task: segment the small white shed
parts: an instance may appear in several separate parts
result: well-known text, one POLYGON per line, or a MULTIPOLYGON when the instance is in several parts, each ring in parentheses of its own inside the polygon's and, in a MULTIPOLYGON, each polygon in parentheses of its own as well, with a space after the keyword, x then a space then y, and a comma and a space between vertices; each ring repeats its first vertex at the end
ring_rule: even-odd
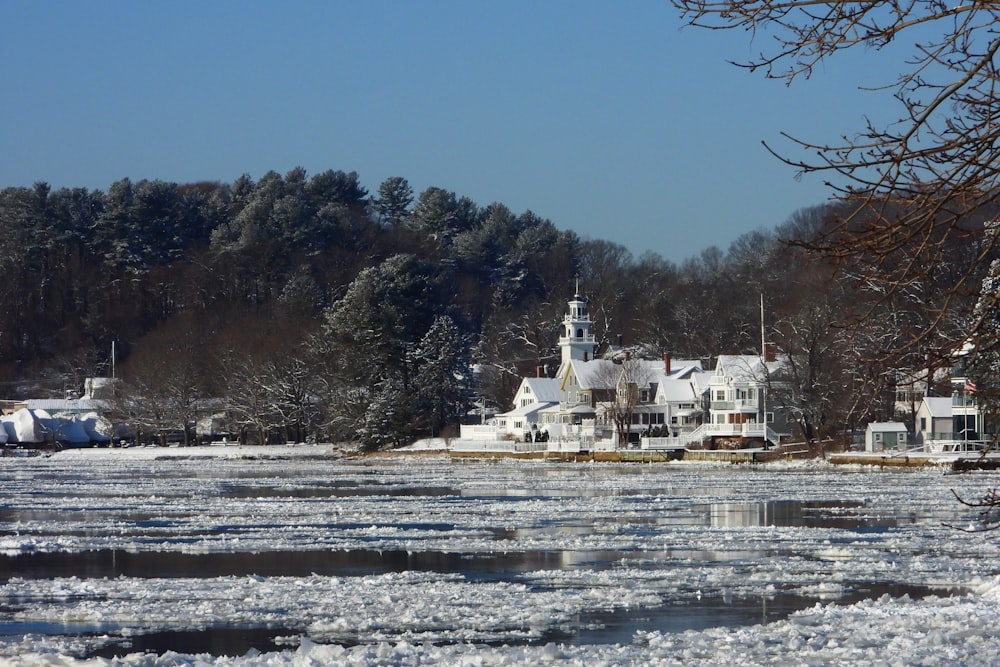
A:
POLYGON ((899 422, 874 422, 868 424, 865 434, 865 450, 872 452, 890 449, 906 449, 908 438, 906 426, 899 422))

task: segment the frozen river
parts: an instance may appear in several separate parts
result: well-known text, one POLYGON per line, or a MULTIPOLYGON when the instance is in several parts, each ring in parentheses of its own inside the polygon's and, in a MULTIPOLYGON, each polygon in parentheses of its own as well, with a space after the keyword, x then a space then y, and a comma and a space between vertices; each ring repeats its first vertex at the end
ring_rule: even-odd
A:
POLYGON ((970 534, 946 526, 970 524, 976 513, 956 502, 951 490, 972 499, 997 482, 995 472, 946 476, 942 470, 843 469, 821 463, 709 468, 680 464, 568 464, 514 461, 455 461, 439 455, 338 459, 326 447, 74 450, 46 457, 0 459, 0 660, 17 664, 608 664, 873 664, 1000 664, 1000 533, 970 534))

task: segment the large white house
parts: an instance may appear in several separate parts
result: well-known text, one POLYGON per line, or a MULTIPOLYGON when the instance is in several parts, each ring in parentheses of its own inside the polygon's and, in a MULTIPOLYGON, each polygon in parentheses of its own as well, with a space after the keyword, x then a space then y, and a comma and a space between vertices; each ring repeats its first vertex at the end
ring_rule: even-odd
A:
POLYGON ((763 356, 753 355, 722 355, 717 361, 715 370, 708 383, 710 402, 710 416, 702 430, 702 434, 713 447, 733 447, 766 446, 778 443, 782 435, 787 435, 787 426, 782 418, 776 421, 776 415, 782 416, 778 405, 768 404, 772 382, 779 376, 786 359, 778 357, 766 349, 763 356), (781 432, 774 429, 775 423, 780 424, 781 432))
POLYGON ((656 360, 633 359, 628 351, 615 352, 614 358, 594 358, 596 345, 586 299, 577 292, 569 302, 559 336, 560 364, 554 377, 523 378, 514 397, 514 407, 483 425, 462 427, 462 440, 530 442, 551 443, 546 448, 564 451, 569 447, 582 450, 618 448, 619 440, 646 448, 723 447, 764 447, 778 443, 786 428, 782 419, 774 419, 780 407, 768 403, 771 383, 786 361, 771 355, 726 355, 719 358, 713 371, 708 373, 700 360, 673 359, 670 354, 656 360))
POLYGON ((559 338, 560 363, 554 377, 523 378, 516 392, 512 410, 495 416, 489 425, 463 426, 461 439, 531 441, 553 442, 552 449, 570 441, 585 449, 604 443, 613 448, 615 440, 613 417, 615 395, 622 391, 634 392, 627 438, 636 443, 641 435, 680 435, 690 432, 700 424, 703 414, 703 396, 707 381, 700 360, 674 360, 668 355, 657 361, 632 359, 628 353, 621 353, 617 359, 594 359, 596 344, 585 298, 577 293, 568 303, 559 338))

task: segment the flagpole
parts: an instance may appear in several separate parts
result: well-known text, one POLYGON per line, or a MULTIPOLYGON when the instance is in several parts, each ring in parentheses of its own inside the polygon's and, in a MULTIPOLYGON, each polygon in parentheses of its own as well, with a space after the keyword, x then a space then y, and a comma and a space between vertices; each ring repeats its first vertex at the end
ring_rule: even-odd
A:
POLYGON ((764 314, 764 298, 762 292, 760 298, 761 345, 761 358, 763 369, 763 374, 764 382, 761 388, 761 395, 762 415, 764 442, 764 448, 767 449, 768 442, 767 411, 767 386, 768 370, 766 365, 767 359, 764 314))

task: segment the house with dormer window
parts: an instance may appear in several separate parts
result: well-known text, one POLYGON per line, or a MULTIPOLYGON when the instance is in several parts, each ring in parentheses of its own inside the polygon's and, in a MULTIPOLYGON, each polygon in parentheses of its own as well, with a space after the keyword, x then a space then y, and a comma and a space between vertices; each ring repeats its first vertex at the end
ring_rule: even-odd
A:
POLYGON ((571 298, 559 332, 560 363, 554 378, 522 378, 510 411, 497 415, 488 426, 463 427, 463 439, 534 440, 537 433, 545 433, 550 449, 585 451, 590 447, 614 447, 637 444, 644 437, 644 446, 683 447, 687 445, 715 447, 752 447, 776 444, 787 427, 777 406, 768 404, 768 389, 773 376, 786 363, 772 356, 728 355, 720 357, 713 372, 707 372, 700 360, 673 359, 670 354, 656 360, 634 359, 628 351, 618 351, 610 358, 595 358, 596 342, 585 298, 578 292, 571 298))
POLYGON ((778 444, 781 437, 789 434, 791 430, 783 407, 769 401, 772 383, 787 363, 787 358, 779 358, 768 347, 763 357, 756 355, 723 355, 718 358, 715 369, 708 382, 709 416, 700 432, 709 448, 742 448, 765 447, 778 444))

